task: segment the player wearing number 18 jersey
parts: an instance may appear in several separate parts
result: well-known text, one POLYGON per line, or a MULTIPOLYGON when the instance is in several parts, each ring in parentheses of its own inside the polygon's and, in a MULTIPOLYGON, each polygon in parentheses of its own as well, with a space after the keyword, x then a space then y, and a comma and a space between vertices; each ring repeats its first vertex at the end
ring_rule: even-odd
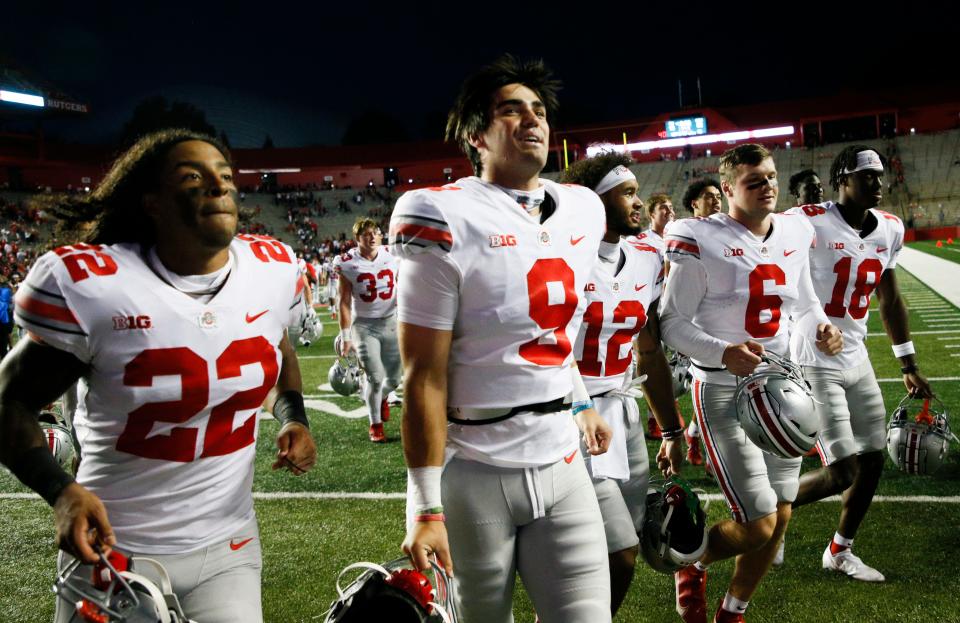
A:
POLYGON ((382 235, 378 226, 371 218, 359 218, 353 227, 358 246, 338 256, 334 261, 334 270, 339 277, 339 323, 341 328, 340 355, 345 356, 355 343, 366 378, 363 388, 363 397, 368 409, 370 440, 376 442, 386 441, 382 422, 390 418, 387 397, 401 382, 402 369, 397 340, 396 307, 396 292, 399 261, 388 248, 381 245, 382 235))
MULTIPOLYGON (((300 319, 300 274, 290 247, 261 236, 236 236, 237 201, 227 152, 210 139, 179 129, 148 135, 121 157, 88 203, 74 209, 79 220, 97 219, 90 243, 61 247, 43 256, 31 270, 17 298, 16 319, 29 333, 0 369, 0 459, 53 506, 60 548, 88 563, 97 561, 93 546, 106 553, 112 548, 157 559, 169 572, 175 592, 189 619, 220 623, 261 621, 260 588, 261 553, 252 500, 253 465, 260 407, 272 387, 281 391, 272 411, 284 423, 277 441, 281 451, 276 464, 303 474, 316 460, 300 393, 299 368, 285 328, 300 319), (83 453, 76 481, 51 466, 34 412, 80 378, 81 392, 74 424, 83 453)), ((73 620, 74 604, 59 601, 56 621, 73 620)), ((62 554, 61 569, 70 560, 62 554)))
POLYGON ((752 374, 761 362, 760 356, 766 349, 785 355, 790 331, 802 333, 828 354, 838 352, 843 343, 838 330, 830 325, 812 288, 807 250, 816 242, 811 224, 795 215, 773 214, 778 192, 775 164, 763 146, 747 144, 727 151, 721 159, 722 188, 730 205, 730 213, 674 222, 667 237, 667 256, 671 264, 661 318, 666 343, 692 357, 694 407, 706 449, 734 520, 722 522, 711 528, 706 555, 696 564, 677 573, 677 609, 686 622, 706 621, 705 586, 707 563, 737 554, 736 568, 727 594, 716 615, 719 621, 742 620, 743 609, 770 565, 790 515, 790 504, 797 492, 800 459, 785 459, 764 453, 747 439, 735 415, 734 400, 738 377, 752 374))
POLYGON ((590 187, 600 196, 606 210, 607 228, 592 276, 584 293, 587 306, 574 350, 586 388, 600 413, 614 431, 608 453, 587 459, 604 522, 611 574, 611 605, 614 616, 625 597, 634 573, 639 533, 643 525, 649 477, 649 460, 637 402, 632 393, 634 371, 633 344, 637 344, 639 373, 648 378, 642 386, 649 405, 666 431, 658 458, 665 472, 679 473, 682 456, 680 439, 682 431, 673 396, 669 368, 659 340, 657 309, 663 281, 663 261, 656 248, 640 243, 628 243, 622 236, 638 233, 642 226, 643 203, 638 196, 638 182, 628 167, 633 160, 618 152, 609 152, 575 163, 560 179, 590 187))
POLYGON ((875 208, 881 200, 883 167, 882 156, 864 145, 853 145, 840 152, 831 168, 831 184, 839 193, 838 202, 804 205, 788 211, 814 226, 819 245, 809 253, 814 286, 827 314, 844 332, 844 351, 835 357, 825 357, 798 333, 791 337, 792 359, 805 366, 804 372, 817 398, 816 408, 820 417, 820 432, 817 447, 825 468, 803 474, 794 507, 837 494, 844 493, 839 527, 822 557, 823 567, 865 581, 884 581, 884 576, 852 554, 853 539, 869 507, 881 475, 884 459, 886 413, 880 389, 865 347, 871 293, 877 291, 881 317, 903 367, 904 382, 911 395, 929 397, 931 389, 916 367, 913 346, 909 339, 908 316, 896 282, 895 269, 897 256, 903 246, 904 228, 899 218, 875 208))
POLYGON ((604 230, 604 208, 593 191, 537 178, 546 161, 549 132, 547 113, 555 108, 555 85, 540 62, 523 63, 506 56, 466 80, 448 120, 448 137, 457 140, 469 155, 478 175, 442 187, 409 192, 398 201, 391 224, 391 246, 403 259, 404 286, 399 291, 400 343, 405 365, 403 439, 408 471, 408 528, 404 549, 420 569, 432 554, 451 572, 455 564, 461 616, 465 621, 512 622, 512 593, 518 571, 540 616, 554 622, 610 621, 610 586, 602 520, 593 488, 579 452, 578 423, 592 453, 605 451, 610 430, 593 408, 573 361, 572 349, 585 307, 582 299, 604 230))

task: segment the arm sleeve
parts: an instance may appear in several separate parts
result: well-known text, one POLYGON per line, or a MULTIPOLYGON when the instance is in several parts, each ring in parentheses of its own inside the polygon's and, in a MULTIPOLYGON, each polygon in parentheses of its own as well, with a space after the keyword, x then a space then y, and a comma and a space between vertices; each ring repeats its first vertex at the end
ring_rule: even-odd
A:
POLYGON ((809 261, 804 266, 798 286, 798 300, 803 307, 798 306, 794 313, 797 319, 795 330, 808 339, 815 341, 818 324, 832 324, 823 309, 822 305, 815 292, 810 272, 809 261))
POLYGON ((707 282, 707 275, 705 267, 699 259, 686 258, 680 261, 671 261, 671 268, 660 306, 660 322, 663 339, 669 346, 708 366, 721 367, 723 354, 729 342, 710 336, 694 324, 692 320, 706 292, 707 282))
POLYGON ((461 279, 460 271, 446 253, 435 253, 429 252, 410 255, 400 263, 404 276, 403 284, 398 290, 398 321, 439 330, 453 330, 459 306, 459 290, 461 279))
POLYGON ((83 362, 90 363, 92 356, 88 330, 68 299, 69 292, 61 285, 61 279, 68 278, 60 268, 60 261, 58 256, 51 252, 41 257, 30 271, 15 295, 15 320, 17 324, 32 335, 36 339, 51 346, 70 353, 83 362))

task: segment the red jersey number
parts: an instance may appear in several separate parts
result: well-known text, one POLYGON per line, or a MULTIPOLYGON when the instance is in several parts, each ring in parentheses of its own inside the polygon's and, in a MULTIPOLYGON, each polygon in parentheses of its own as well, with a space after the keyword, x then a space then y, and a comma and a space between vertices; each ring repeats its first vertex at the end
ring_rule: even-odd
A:
MULTIPOLYGON (((116 450, 147 458, 179 462, 192 462, 196 454, 198 428, 187 426, 173 427, 168 434, 150 434, 156 422, 184 424, 207 407, 210 399, 208 362, 187 347, 145 350, 131 360, 124 369, 124 385, 131 387, 152 387, 154 378, 161 376, 180 376, 181 400, 144 404, 130 413, 125 427, 117 441, 116 450)), ((264 373, 264 383, 258 387, 237 392, 212 409, 203 438, 200 458, 227 455, 254 443, 257 412, 253 412, 237 429, 233 428, 235 412, 257 408, 277 381, 279 371, 274 348, 262 335, 232 342, 215 361, 216 380, 224 380, 240 376, 242 365, 260 364, 264 373)))
POLYGON ((74 245, 59 247, 53 251, 60 256, 70 276, 74 283, 84 280, 92 274, 100 276, 112 275, 118 271, 118 267, 114 259, 110 256, 101 252, 102 246, 81 243, 74 245))
POLYGON ((621 324, 632 318, 637 319, 632 327, 624 327, 613 333, 607 341, 606 355, 603 363, 599 359, 599 338, 603 322, 603 301, 596 301, 590 304, 585 312, 583 321, 586 327, 582 354, 578 364, 581 373, 588 376, 614 376, 624 373, 632 360, 632 349, 628 349, 626 356, 621 358, 620 353, 623 345, 629 343, 645 324, 647 320, 642 303, 634 301, 621 301, 614 310, 612 321, 616 324, 621 324))
POLYGON ((275 239, 267 236, 248 234, 239 234, 238 238, 250 243, 251 250, 258 259, 263 262, 268 262, 273 261, 287 263, 292 263, 291 257, 282 243, 275 239))
POLYGON ((539 365, 561 365, 572 349, 565 327, 573 317, 578 301, 573 270, 569 266, 562 258, 538 259, 527 274, 527 288, 529 299, 529 315, 541 329, 553 332, 553 343, 542 343, 539 337, 520 345, 519 355, 526 360, 539 365), (560 284, 564 297, 562 302, 550 304, 548 283, 560 284))
POLYGON ((366 291, 359 292, 357 296, 362 301, 368 303, 372 303, 378 298, 385 300, 390 300, 393 296, 395 281, 393 272, 389 269, 382 269, 376 276, 371 273, 362 273, 357 276, 357 283, 365 285, 366 291), (378 281, 386 281, 385 289, 378 293, 378 281))
POLYGON ((838 276, 832 292, 831 301, 824 306, 824 311, 830 317, 843 318, 848 311, 851 318, 859 320, 865 317, 869 308, 870 297, 879 283, 883 270, 883 264, 876 258, 867 258, 858 265, 856 278, 848 307, 844 307, 846 290, 849 281, 853 258, 848 256, 840 259, 835 265, 833 271, 838 276))
POLYGON ((765 293, 765 281, 773 281, 775 285, 782 286, 786 284, 786 276, 782 269, 774 264, 760 264, 749 274, 749 299, 746 311, 744 328, 753 338, 767 338, 775 336, 779 330, 781 313, 782 299, 779 295, 765 293), (764 312, 768 312, 770 318, 765 321, 760 319, 764 312))

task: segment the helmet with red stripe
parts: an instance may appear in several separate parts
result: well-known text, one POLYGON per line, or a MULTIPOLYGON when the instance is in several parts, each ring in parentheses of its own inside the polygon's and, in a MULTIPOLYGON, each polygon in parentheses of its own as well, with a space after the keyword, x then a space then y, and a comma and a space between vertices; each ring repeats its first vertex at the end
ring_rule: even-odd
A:
POLYGON ((648 564, 655 570, 666 574, 670 574, 699 560, 706 550, 708 538, 706 515, 697 493, 686 481, 675 475, 664 482, 651 482, 647 495, 645 517, 639 534, 641 553, 648 564))
POLYGON ((77 453, 72 434, 64 422, 54 413, 50 411, 44 411, 39 414, 38 419, 46 444, 62 469, 71 473, 75 473, 77 453))
POLYGON ((933 474, 939 469, 945 460, 949 449, 949 440, 958 440, 950 429, 947 412, 942 402, 937 399, 924 399, 921 408, 915 416, 911 416, 912 408, 915 404, 909 395, 903 398, 893 413, 887 427, 887 448, 892 460, 901 471, 913 474, 933 474))
POLYGON ((819 429, 819 421, 812 392, 799 367, 790 360, 769 351, 761 357, 769 366, 747 377, 738 385, 736 393, 736 409, 739 422, 748 438, 763 451, 784 458, 802 457, 814 447, 819 429))

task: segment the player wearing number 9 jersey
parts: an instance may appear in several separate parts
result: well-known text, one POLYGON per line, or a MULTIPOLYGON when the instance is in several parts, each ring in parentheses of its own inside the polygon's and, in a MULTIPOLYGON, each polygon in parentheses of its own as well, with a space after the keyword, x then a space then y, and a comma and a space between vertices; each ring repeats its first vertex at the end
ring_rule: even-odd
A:
POLYGON ((604 452, 610 430, 592 407, 574 364, 572 348, 584 310, 583 293, 604 231, 604 206, 591 190, 537 178, 546 161, 549 134, 548 113, 556 107, 555 85, 541 62, 520 62, 507 55, 467 79, 448 119, 448 137, 461 143, 479 174, 442 187, 409 192, 398 201, 391 223, 391 248, 402 258, 403 284, 399 292, 400 344, 405 366, 403 440, 408 472, 408 526, 404 549, 420 569, 432 554, 455 576, 463 621, 512 622, 512 594, 517 571, 544 621, 610 621, 610 590, 603 525, 593 488, 579 452, 579 423, 591 452, 604 452))
POLYGON ((370 441, 385 442, 383 422, 390 418, 387 397, 401 382, 402 369, 397 339, 396 314, 396 292, 399 261, 388 248, 381 245, 382 235, 379 227, 373 219, 360 217, 352 227, 358 245, 334 259, 334 270, 339 277, 339 324, 341 329, 338 354, 345 357, 354 344, 366 377, 363 389, 363 397, 368 409, 370 441))
POLYGON ((852 145, 839 152, 831 168, 831 184, 839 193, 838 202, 806 205, 788 211, 814 226, 819 245, 809 253, 814 286, 828 317, 844 331, 844 350, 837 357, 825 357, 798 333, 791 337, 792 358, 802 365, 814 392, 821 426, 817 446, 824 468, 804 473, 794 507, 844 492, 839 527, 822 556, 823 567, 865 581, 884 581, 884 575, 852 554, 853 539, 868 509, 881 476, 884 460, 886 412, 865 344, 871 293, 877 292, 882 320, 902 366, 904 383, 911 395, 930 397, 930 387, 918 370, 909 336, 908 316, 896 282, 895 268, 898 255, 903 246, 904 228, 899 218, 876 208, 882 197, 883 158, 865 145, 852 145))
POLYGON ((764 350, 787 354, 789 332, 801 332, 827 352, 835 353, 843 346, 838 330, 828 322, 811 284, 808 251, 817 241, 809 221, 796 215, 773 214, 778 192, 775 164, 767 149, 750 143, 727 151, 721 158, 722 189, 728 198, 730 213, 676 221, 667 236, 667 258, 671 264, 661 316, 665 342, 692 357, 694 407, 706 448, 734 521, 722 522, 711 529, 707 552, 697 564, 677 572, 677 609, 685 621, 706 621, 705 591, 706 565, 721 558, 738 555, 729 591, 718 611, 717 620, 741 620, 746 604, 769 567, 790 516, 790 504, 797 492, 800 459, 784 459, 764 453, 747 439, 738 422, 733 405, 738 378, 756 371, 764 350))
MULTIPOLYGON (((53 504, 60 548, 88 563, 98 560, 92 547, 154 557, 166 567, 187 617, 204 621, 261 621, 260 592, 261 555, 252 499, 253 467, 260 406, 273 386, 281 392, 272 409, 282 422, 277 464, 300 474, 310 468, 316 457, 301 400, 299 371, 285 329, 299 320, 302 281, 291 248, 267 237, 235 235, 237 223, 236 191, 227 152, 213 140, 177 129, 146 136, 121 157, 87 204, 71 205, 73 218, 97 222, 89 242, 59 248, 39 258, 15 300, 17 322, 29 332, 0 370, 0 457, 18 477, 53 504), (83 457, 75 481, 51 467, 38 449, 35 411, 80 377, 80 399, 74 422, 83 457)), ((58 602, 56 621, 71 621, 75 605, 58 602)), ((61 554, 61 568, 71 558, 61 554)))

